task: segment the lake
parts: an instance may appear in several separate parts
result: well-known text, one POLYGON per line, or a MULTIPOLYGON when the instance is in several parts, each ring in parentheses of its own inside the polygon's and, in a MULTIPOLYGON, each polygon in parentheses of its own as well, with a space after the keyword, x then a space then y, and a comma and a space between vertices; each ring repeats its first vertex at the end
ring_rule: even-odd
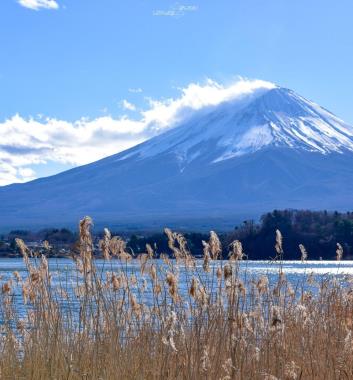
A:
MULTIPOLYGON (((344 279, 353 276, 353 261, 308 261, 304 263, 300 261, 283 261, 282 264, 268 261, 241 261, 239 273, 243 279, 255 279, 262 275, 268 275, 270 282, 275 281, 281 268, 288 281, 294 285, 302 283, 310 275, 317 280, 328 277, 337 276, 338 279, 344 279)), ((52 275, 52 284, 55 285, 66 283, 76 279, 75 265, 71 259, 49 259, 49 268, 52 275)), ((123 263, 117 260, 106 261, 98 259, 95 262, 98 274, 105 278, 104 272, 110 272, 122 270, 129 274, 135 274, 138 280, 142 280, 149 277, 147 273, 142 276, 140 273, 140 264, 138 260, 133 260, 127 263, 123 263)), ((1 282, 4 282, 13 277, 13 272, 17 271, 23 279, 27 274, 24 262, 21 258, 5 258, 0 260, 0 274, 1 282)), ((187 272, 183 266, 180 266, 179 273, 179 285, 181 289, 185 288, 188 280, 187 272)), ((204 275, 202 268, 202 260, 197 260, 196 265, 201 279, 204 275)), ((160 266, 164 268, 162 260, 153 260, 156 266, 160 266)), ((211 263, 211 268, 220 265, 221 261, 215 261, 211 263)), ((227 261, 223 261, 223 266, 226 262, 227 261)))

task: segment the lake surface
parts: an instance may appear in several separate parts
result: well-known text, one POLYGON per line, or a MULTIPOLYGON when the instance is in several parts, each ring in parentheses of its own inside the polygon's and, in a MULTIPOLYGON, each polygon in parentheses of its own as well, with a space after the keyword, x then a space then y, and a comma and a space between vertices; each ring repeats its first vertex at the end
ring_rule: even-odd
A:
MULTIPOLYGON (((276 279, 281 268, 289 282, 296 284, 301 282, 310 275, 317 279, 335 276, 339 279, 353 276, 353 261, 308 261, 304 263, 300 261, 283 261, 282 263, 266 261, 240 261, 240 276, 249 279, 255 279, 262 275, 267 275, 270 279, 276 279)), ((141 277, 140 270, 140 264, 138 260, 133 260, 128 263, 123 263, 118 260, 105 261, 103 260, 95 260, 97 271, 104 279, 105 275, 104 272, 109 272, 122 270, 129 274, 135 274, 138 279, 149 278, 148 273, 141 277)), ((74 275, 76 279, 75 269, 75 265, 71 259, 49 259, 49 268, 52 274, 53 284, 72 280, 74 275)), ((25 264, 21 258, 4 258, 0 260, 0 274, 1 282, 7 281, 9 278, 13 278, 13 272, 17 270, 23 279, 27 276, 25 264)), ((179 284, 182 288, 185 280, 187 281, 185 268, 181 265, 179 271, 179 284)), ((196 265, 198 273, 203 277, 202 260, 198 260, 196 265)), ((215 261, 211 263, 211 268, 217 266, 221 265, 221 261, 215 261)), ((162 260, 153 260, 156 266, 163 266, 162 260)), ((223 261, 223 266, 226 262, 227 261, 223 261)))
MULTIPOLYGON (((257 281, 261 275, 267 275, 270 284, 277 284, 280 269, 282 270, 295 293, 298 297, 303 290, 317 293, 321 284, 328 279, 334 279, 343 286, 353 282, 353 261, 310 261, 303 263, 299 261, 285 261, 280 264, 267 261, 242 261, 239 265, 239 278, 246 284, 257 281)), ((64 309, 68 302, 75 309, 79 310, 79 300, 76 294, 77 289, 82 283, 82 276, 77 276, 76 265, 71 259, 48 259, 51 276, 51 290, 64 309), (66 299, 61 298, 62 288, 67 295, 66 299)), ((107 261, 101 260, 95 260, 97 276, 101 278, 103 283, 107 278, 107 272, 118 272, 122 270, 128 277, 135 275, 136 283, 131 289, 138 301, 147 305, 152 305, 152 283, 147 270, 143 275, 140 271, 140 263, 137 259, 127 263, 116 260, 107 261)), ((20 315, 24 315, 31 305, 24 306, 22 298, 22 284, 15 281, 13 272, 17 271, 24 280, 28 275, 24 262, 21 258, 5 258, 0 260, 0 285, 12 278, 12 295, 20 315)), ((188 290, 190 286, 191 277, 195 276, 204 285, 208 292, 212 294, 217 285, 215 273, 205 274, 202 267, 202 260, 196 261, 196 268, 191 271, 186 269, 183 265, 177 266, 175 261, 171 260, 174 266, 173 271, 177 274, 179 281, 179 292, 181 296, 188 296, 188 290)), ((165 284, 165 275, 171 269, 164 264, 162 260, 153 260, 154 264, 158 267, 159 277, 164 286, 164 292, 168 295, 168 288, 165 284)), ((217 267, 227 262, 215 261, 211 263, 211 273, 217 267)), ((34 264, 39 263, 38 259, 32 259, 34 264)), ((2 319, 0 314, 0 324, 2 319)))

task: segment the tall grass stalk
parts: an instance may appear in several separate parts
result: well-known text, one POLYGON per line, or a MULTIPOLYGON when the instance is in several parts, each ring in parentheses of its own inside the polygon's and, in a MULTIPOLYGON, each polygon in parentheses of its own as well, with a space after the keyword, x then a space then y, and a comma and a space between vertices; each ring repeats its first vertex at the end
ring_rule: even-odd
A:
MULTIPOLYGON (((105 230, 100 246, 105 263, 99 266, 93 254, 93 242, 90 230, 93 221, 87 217, 80 222, 79 253, 73 256, 72 269, 60 281, 56 279, 57 268, 51 268, 45 256, 39 256, 29 250, 21 239, 17 241, 26 267, 26 275, 22 277, 18 272, 1 284, 0 316, 1 324, 0 347, 0 379, 223 379, 353 379, 353 282, 347 277, 343 283, 334 278, 317 282, 311 275, 301 287, 288 282, 282 270, 283 251, 281 234, 277 230, 275 240, 276 261, 280 261, 280 272, 275 282, 271 281, 266 274, 255 277, 247 273, 240 261, 246 257, 239 240, 231 244, 228 261, 219 260, 222 249, 217 235, 212 231, 208 242, 203 242, 204 258, 201 265, 194 259, 183 236, 166 228, 170 248, 174 255, 174 260, 165 255, 159 261, 155 260, 152 246, 146 246, 146 252, 137 258, 127 251, 124 241, 105 230)), ((306 261, 306 250, 301 246, 301 260, 306 261)), ((343 249, 338 245, 337 258, 341 260, 343 249)))

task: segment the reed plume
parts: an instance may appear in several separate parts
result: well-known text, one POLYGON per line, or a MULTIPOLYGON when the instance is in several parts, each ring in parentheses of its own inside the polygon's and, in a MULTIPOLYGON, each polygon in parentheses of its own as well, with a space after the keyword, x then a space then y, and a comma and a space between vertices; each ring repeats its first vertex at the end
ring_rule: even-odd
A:
POLYGON ((343 248, 340 243, 337 243, 336 256, 336 260, 339 261, 342 259, 343 255, 343 248))
MULTIPOLYGON (((157 248, 146 244, 146 252, 137 257, 126 246, 126 242, 120 236, 112 236, 107 229, 99 245, 101 253, 95 248, 91 232, 92 220, 86 216, 79 224, 79 251, 64 271, 61 264, 29 249, 21 239, 15 240, 23 257, 25 271, 4 275, 0 283, 0 379, 67 379, 71 380, 94 379, 214 379, 233 380, 252 379, 329 379, 352 378, 353 276, 320 276, 314 273, 304 277, 299 283, 291 283, 285 273, 286 267, 276 260, 270 262, 268 273, 252 271, 240 241, 235 241, 230 245, 229 260, 222 260, 222 248, 218 236, 211 231, 209 241, 203 243, 203 259, 196 261, 189 250, 184 236, 166 229, 169 247, 174 258, 163 255, 157 260, 157 248)), ((282 235, 276 230, 276 259, 283 256, 282 235)), ((309 266, 305 247, 300 244, 301 259, 309 266)), ((342 260, 343 248, 338 242, 336 254, 338 260, 342 260)))
POLYGON ((304 262, 307 260, 308 256, 307 252, 303 244, 299 244, 299 248, 301 253, 301 261, 304 262))

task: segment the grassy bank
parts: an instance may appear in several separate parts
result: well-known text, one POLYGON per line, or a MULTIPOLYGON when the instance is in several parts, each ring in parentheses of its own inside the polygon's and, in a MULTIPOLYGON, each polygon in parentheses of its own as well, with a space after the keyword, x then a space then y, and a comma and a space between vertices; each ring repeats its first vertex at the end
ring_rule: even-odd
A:
MULTIPOLYGON (((278 265, 278 273, 274 282, 265 275, 247 276, 246 269, 240 269, 239 262, 246 259, 240 242, 236 240, 229 247, 229 260, 218 260, 222 249, 216 233, 211 233, 208 241, 203 242, 204 257, 202 267, 197 267, 182 235, 166 230, 169 246, 175 257, 175 261, 163 256, 163 264, 155 262, 153 249, 147 244, 145 253, 140 255, 135 271, 128 270, 126 263, 133 259, 122 238, 114 237, 107 230, 99 246, 107 263, 104 268, 98 268, 92 254, 91 219, 85 218, 80 223, 79 251, 73 255, 76 274, 65 281, 55 282, 56 270, 49 267, 47 259, 30 251, 21 240, 17 241, 27 268, 26 276, 22 277, 16 271, 10 280, 2 281, 0 307, 1 332, 0 349, 0 379, 240 379, 353 379, 353 283, 350 278, 328 278, 317 281, 310 272, 300 284, 290 284, 281 269, 283 253, 281 232, 277 231, 274 250, 274 260, 278 265), (187 286, 182 289, 179 283, 181 270, 185 274, 187 286), (115 269, 114 262, 120 262, 119 270, 115 269)), ((342 248, 337 245, 337 260, 342 257, 342 248)), ((301 246, 302 260, 306 261, 306 250, 301 246)))

